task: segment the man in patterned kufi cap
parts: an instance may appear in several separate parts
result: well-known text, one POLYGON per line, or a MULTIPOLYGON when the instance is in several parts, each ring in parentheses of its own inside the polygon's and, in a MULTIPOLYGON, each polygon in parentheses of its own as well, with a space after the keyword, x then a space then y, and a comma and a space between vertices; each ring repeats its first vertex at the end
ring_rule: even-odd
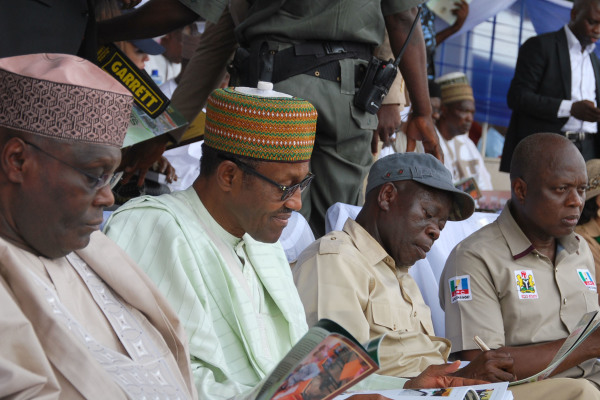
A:
POLYGON ((205 136, 199 177, 188 190, 156 197, 145 197, 132 200, 117 210, 107 224, 106 233, 129 253, 157 284, 180 315, 188 333, 195 381, 201 398, 227 398, 249 390, 268 374, 306 330, 303 308, 291 278, 289 265, 278 240, 293 211, 301 208, 300 192, 308 187, 314 176, 308 170, 314 140, 317 112, 308 101, 273 91, 270 84, 259 83, 259 88, 228 88, 215 90, 208 99, 205 136))
POLYGON ((440 143, 445 155, 444 164, 452 172, 454 183, 473 178, 479 190, 484 191, 493 190, 491 176, 485 165, 483 158, 474 143, 467 135, 474 121, 475 105, 473 90, 464 74, 459 72, 454 72, 441 76, 434 81, 441 86, 441 112, 440 117, 436 124, 436 128, 439 136, 440 143))
POLYGON ((117 246, 98 231, 103 219, 103 208, 112 205, 113 197, 110 189, 113 173, 120 161, 120 148, 127 128, 132 100, 121 85, 92 63, 74 56, 58 54, 35 54, 0 59, 0 305, 0 376, 11 377, 0 386, 0 397, 30 397, 85 399, 99 398, 132 399, 153 396, 195 398, 188 359, 187 341, 175 314, 155 286, 117 246))

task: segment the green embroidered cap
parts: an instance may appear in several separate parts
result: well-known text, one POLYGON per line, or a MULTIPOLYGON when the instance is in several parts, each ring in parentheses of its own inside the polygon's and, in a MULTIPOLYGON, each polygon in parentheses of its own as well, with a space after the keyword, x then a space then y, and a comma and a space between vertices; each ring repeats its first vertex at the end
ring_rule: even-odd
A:
POLYGON ((313 105, 305 100, 273 91, 271 83, 259 82, 259 89, 246 87, 218 89, 212 92, 208 100, 205 128, 205 144, 215 149, 237 155, 268 161, 299 162, 309 160, 313 149, 316 128, 317 112, 313 105))

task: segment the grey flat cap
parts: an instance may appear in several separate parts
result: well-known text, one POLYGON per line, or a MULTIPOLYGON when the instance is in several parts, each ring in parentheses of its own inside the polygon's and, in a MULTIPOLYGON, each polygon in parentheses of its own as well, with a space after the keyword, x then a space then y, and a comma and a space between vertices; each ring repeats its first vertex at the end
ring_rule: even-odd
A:
POLYGON ((466 193, 454 187, 451 174, 440 161, 430 154, 408 153, 395 153, 377 160, 371 167, 368 178, 366 190, 367 193, 373 189, 387 182, 391 182, 407 180, 413 180, 427 186, 445 191, 450 192, 453 198, 453 212, 451 213, 450 220, 458 221, 466 219, 474 213, 475 203, 472 197, 466 193))

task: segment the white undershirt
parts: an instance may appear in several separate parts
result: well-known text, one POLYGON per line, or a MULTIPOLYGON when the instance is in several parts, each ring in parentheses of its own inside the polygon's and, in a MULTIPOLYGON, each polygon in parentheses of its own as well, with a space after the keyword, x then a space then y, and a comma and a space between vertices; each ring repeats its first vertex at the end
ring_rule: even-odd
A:
POLYGON ((569 51, 571 70, 571 100, 562 100, 558 112, 558 117, 569 117, 567 123, 562 127, 562 131, 574 131, 594 133, 597 132, 597 124, 593 122, 584 121, 577 119, 572 116, 570 111, 573 103, 582 100, 589 100, 596 104, 596 88, 594 71, 591 63, 590 54, 595 50, 595 44, 589 44, 582 51, 582 47, 579 41, 569 28, 566 24, 564 28, 566 34, 569 51))

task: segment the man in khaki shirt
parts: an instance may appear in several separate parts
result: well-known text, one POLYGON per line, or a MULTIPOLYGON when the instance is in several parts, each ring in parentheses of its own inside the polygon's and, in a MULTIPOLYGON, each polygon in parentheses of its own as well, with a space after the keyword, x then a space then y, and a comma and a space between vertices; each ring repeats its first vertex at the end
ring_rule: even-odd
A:
MULTIPOLYGON (((367 186, 367 202, 355 221, 349 219, 341 232, 332 232, 310 246, 300 255, 294 271, 294 278, 306 311, 309 326, 321 318, 329 318, 341 324, 361 342, 387 332, 382 353, 382 373, 406 377, 417 376, 427 365, 446 363, 450 348, 449 341, 434 336, 430 310, 425 304, 416 283, 408 273, 408 267, 425 255, 439 235, 447 220, 461 220, 470 216, 475 208, 472 198, 452 186, 450 174, 438 160, 428 154, 398 153, 379 159, 370 170, 367 186)), ((510 361, 504 359, 504 355, 498 355, 499 366, 509 369, 510 361)), ((510 379, 513 375, 497 369, 504 379, 510 379)))
MULTIPOLYGON (((585 163, 577 148, 567 138, 554 134, 537 134, 528 137, 519 143, 513 156, 511 170, 512 197, 497 221, 483 228, 460 243, 449 256, 440 283, 440 302, 446 313, 446 332, 460 358, 470 360, 480 353, 472 339, 477 334, 491 347, 509 352, 514 360, 514 370, 518 379, 526 378, 544 369, 585 312, 599 310, 593 258, 586 242, 573 233, 584 203, 587 180, 585 163)), ((555 377, 586 378, 598 388, 600 383, 600 365, 596 359, 600 356, 600 331, 596 331, 557 368, 555 377)))
MULTIPOLYGON (((396 376, 415 376, 432 364, 442 364, 447 361, 451 346, 448 340, 434 336, 429 308, 425 304, 416 284, 408 273, 408 267, 425 255, 439 235, 447 220, 463 220, 472 214, 474 206, 472 198, 452 187, 450 172, 437 160, 426 154, 405 153, 391 155, 378 160, 371 169, 368 180, 366 203, 354 222, 349 219, 341 232, 332 232, 309 246, 299 257, 293 273, 310 325, 321 318, 329 318, 339 323, 361 342, 386 333, 380 352, 381 373, 396 376)), ((564 379, 555 381, 543 381, 511 388, 516 399, 542 399, 555 395, 562 399, 593 399, 597 391, 588 382, 564 379)), ((500 351, 483 352, 464 369, 457 371, 457 375, 494 381, 513 380, 512 360, 507 352, 500 351)))

